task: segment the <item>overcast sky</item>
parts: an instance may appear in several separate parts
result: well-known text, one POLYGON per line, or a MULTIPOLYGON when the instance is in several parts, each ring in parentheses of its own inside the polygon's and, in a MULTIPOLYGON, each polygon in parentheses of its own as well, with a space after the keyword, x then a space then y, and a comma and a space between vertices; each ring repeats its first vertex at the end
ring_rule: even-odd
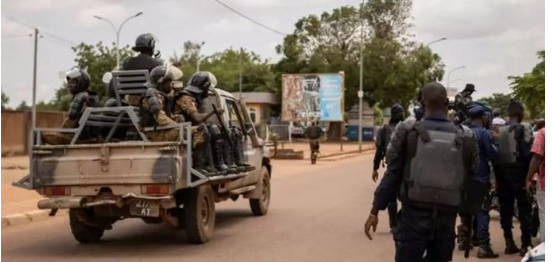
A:
MULTIPOLYGON (((267 30, 233 13, 213 0, 123 0, 119 1, 97 0, 78 1, 70 0, 3 0, 1 5, 2 49, 2 68, 1 81, 2 89, 10 98, 10 106, 16 106, 24 99, 30 104, 32 96, 33 38, 27 36, 32 30, 7 18, 11 18, 28 25, 44 29, 44 37, 39 40, 38 57, 38 90, 37 101, 51 99, 61 82, 58 72, 70 69, 74 64, 74 55, 70 48, 71 44, 51 36, 57 36, 75 43, 115 42, 115 34, 109 25, 92 17, 98 15, 111 19, 117 25, 127 17, 141 11, 143 15, 128 22, 121 33, 121 45, 132 44, 139 33, 150 32, 158 37, 157 48, 161 50, 163 58, 182 53, 183 41, 206 41, 201 53, 210 54, 231 47, 237 48, 242 47, 256 52, 274 62, 280 59, 273 48, 282 42, 283 36, 267 30)), ((449 39, 431 46, 442 58, 447 70, 464 65, 468 68, 456 71, 451 76, 451 81, 456 80, 451 86, 464 86, 466 82, 475 83, 477 91, 475 98, 509 91, 507 76, 521 74, 530 70, 537 61, 535 53, 545 46, 545 0, 415 0, 413 6, 414 26, 413 30, 418 41, 426 43, 445 36, 449 39)), ((344 5, 359 5, 359 0, 222 0, 227 4, 247 15, 279 31, 288 33, 293 31, 295 22, 300 18, 309 14, 317 14, 344 5)), ((446 84, 446 75, 442 83, 446 84)))

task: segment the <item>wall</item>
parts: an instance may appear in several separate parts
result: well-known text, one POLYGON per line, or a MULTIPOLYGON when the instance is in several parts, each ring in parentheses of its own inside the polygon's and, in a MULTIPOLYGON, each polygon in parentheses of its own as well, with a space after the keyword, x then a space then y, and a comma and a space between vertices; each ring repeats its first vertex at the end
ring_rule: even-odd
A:
MULTIPOLYGON (((1 151, 2 155, 7 153, 14 154, 26 154, 27 152, 29 138, 32 125, 32 111, 2 111, 1 114, 1 151)), ((52 111, 50 112, 37 112, 37 127, 58 127, 62 124, 65 113, 52 111)))

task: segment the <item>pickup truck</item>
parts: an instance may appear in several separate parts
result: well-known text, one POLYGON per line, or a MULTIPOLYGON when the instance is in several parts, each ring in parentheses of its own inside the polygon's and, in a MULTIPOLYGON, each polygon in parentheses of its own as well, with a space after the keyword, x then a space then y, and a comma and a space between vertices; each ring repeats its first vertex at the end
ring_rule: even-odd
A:
MULTIPOLYGON (((129 218, 139 218, 148 224, 165 222, 177 228, 184 228, 189 242, 199 244, 206 243, 212 238, 215 224, 215 203, 230 199, 236 200, 241 196, 248 199, 253 216, 263 216, 268 212, 270 200, 270 183, 272 169, 264 141, 258 137, 244 103, 221 89, 212 89, 204 106, 215 105, 225 111, 218 120, 215 114, 207 123, 238 126, 245 134, 245 152, 247 163, 254 167, 253 171, 215 176, 206 176, 192 168, 191 122, 180 123, 173 127, 180 130, 180 141, 148 142, 139 123, 137 108, 123 105, 121 97, 117 107, 87 108, 80 119, 78 129, 33 129, 30 157, 30 174, 13 185, 35 191, 47 199, 38 202, 38 209, 50 209, 53 216, 58 209, 69 209, 69 224, 74 238, 81 243, 99 242, 105 230, 109 230, 116 221, 129 218), (53 131, 74 134, 74 138, 70 145, 42 145, 40 133, 45 131, 53 131), (100 143, 81 143, 78 138, 84 129, 96 127, 110 130, 108 137, 100 143), (111 138, 116 129, 127 127, 130 133, 134 132, 134 140, 115 141, 111 138)), ((144 91, 142 83, 148 76, 148 71, 112 72, 118 97, 131 94, 137 95, 144 91)))

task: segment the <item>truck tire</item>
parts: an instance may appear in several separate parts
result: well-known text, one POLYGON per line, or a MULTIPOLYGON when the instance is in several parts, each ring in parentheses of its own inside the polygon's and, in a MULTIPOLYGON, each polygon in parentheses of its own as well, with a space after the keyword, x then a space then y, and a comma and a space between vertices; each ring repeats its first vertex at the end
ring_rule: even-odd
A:
POLYGON ((184 210, 183 214, 186 234, 189 242, 195 244, 202 244, 208 242, 213 235, 215 222, 215 209, 214 192, 210 186, 207 185, 194 188, 190 188, 185 191, 183 195, 184 210))
POLYGON ((261 195, 259 199, 250 199, 249 201, 251 210, 254 216, 261 216, 265 215, 268 211, 270 202, 271 189, 270 184, 270 177, 266 167, 261 167, 261 175, 262 179, 261 184, 261 195))
POLYGON ((71 209, 69 213, 71 231, 75 239, 82 244, 99 242, 104 233, 104 229, 99 227, 88 225, 79 220, 77 213, 79 211, 71 209))

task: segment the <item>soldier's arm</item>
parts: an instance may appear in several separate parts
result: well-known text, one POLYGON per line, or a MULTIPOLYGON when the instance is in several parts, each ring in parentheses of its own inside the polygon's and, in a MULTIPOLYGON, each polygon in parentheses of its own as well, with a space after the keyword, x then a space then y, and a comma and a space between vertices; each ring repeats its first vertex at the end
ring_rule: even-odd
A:
POLYGON ((492 136, 489 131, 485 130, 484 134, 483 143, 483 144, 485 148, 484 150, 486 151, 490 161, 496 160, 498 157, 498 152, 497 147, 493 144, 493 140, 492 136))
POLYGON ((191 121, 195 123, 202 123, 206 121, 211 116, 217 112, 213 111, 212 111, 208 113, 199 113, 199 111, 195 105, 195 104, 192 97, 186 96, 182 96, 179 100, 178 98, 177 104, 185 111, 188 116, 192 118, 191 121))
POLYGON ((383 145, 383 140, 381 136, 382 136, 383 132, 383 128, 379 130, 377 135, 376 138, 376 150, 373 162, 373 170, 375 170, 379 169, 382 159, 383 161, 384 153, 385 149, 383 145))
POLYGON ((408 133, 413 128, 415 121, 408 120, 400 123, 397 126, 391 137, 386 155, 387 155, 388 164, 387 169, 383 177, 374 194, 374 199, 371 214, 376 215, 381 210, 385 209, 389 202, 396 199, 401 180, 404 165, 406 141, 408 133))

